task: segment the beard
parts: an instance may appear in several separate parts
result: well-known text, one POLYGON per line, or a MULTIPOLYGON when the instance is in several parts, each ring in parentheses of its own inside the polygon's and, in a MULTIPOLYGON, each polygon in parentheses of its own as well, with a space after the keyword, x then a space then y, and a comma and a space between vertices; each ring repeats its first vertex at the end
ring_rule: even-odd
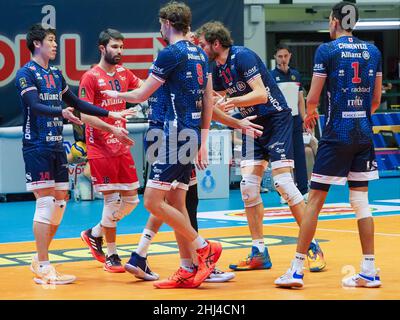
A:
POLYGON ((107 63, 111 65, 115 65, 119 63, 121 60, 121 56, 119 55, 112 56, 107 50, 104 57, 104 58, 107 63))
POLYGON ((209 53, 208 57, 210 61, 215 61, 219 56, 219 54, 212 49, 211 49, 209 53))

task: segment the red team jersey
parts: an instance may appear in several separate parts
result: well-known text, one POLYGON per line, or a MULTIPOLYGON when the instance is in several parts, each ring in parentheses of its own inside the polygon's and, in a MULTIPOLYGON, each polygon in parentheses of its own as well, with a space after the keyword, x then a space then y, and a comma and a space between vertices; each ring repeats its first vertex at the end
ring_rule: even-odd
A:
MULTIPOLYGON (((121 111, 126 109, 126 102, 120 99, 110 98, 103 95, 100 91, 107 90, 116 90, 122 92, 129 91, 139 87, 139 78, 134 75, 131 71, 121 66, 117 65, 116 70, 113 74, 109 74, 98 65, 87 71, 82 77, 79 88, 79 97, 83 100, 110 111, 121 111)), ((88 157, 90 159, 106 158, 113 157, 130 152, 129 147, 121 143, 110 133, 96 129, 86 124, 86 141, 88 157)), ((123 122, 106 117, 101 117, 102 120, 112 125, 125 128, 127 126, 123 122)))

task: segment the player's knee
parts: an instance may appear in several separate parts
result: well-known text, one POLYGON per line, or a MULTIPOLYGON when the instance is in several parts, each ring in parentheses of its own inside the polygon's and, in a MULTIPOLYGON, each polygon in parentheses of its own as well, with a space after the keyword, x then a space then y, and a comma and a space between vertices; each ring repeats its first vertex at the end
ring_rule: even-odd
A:
POLYGON ((120 207, 119 208, 114 215, 114 218, 118 221, 120 220, 131 213, 136 207, 140 201, 138 195, 134 195, 132 196, 122 196, 121 199, 120 207))
POLYGON ((260 187, 261 179, 259 176, 255 175, 248 174, 244 174, 240 184, 241 193, 243 202, 245 207, 253 207, 263 202, 260 193, 260 187))
POLYGON ((119 194, 117 193, 114 193, 110 194, 104 195, 104 203, 102 217, 101 221, 101 225, 108 228, 115 228, 116 226, 116 222, 118 221, 115 217, 115 215, 119 209, 121 200, 120 202, 119 194))
POLYGON ((274 183, 274 185, 276 189, 283 198, 287 201, 289 206, 293 206, 298 204, 303 201, 303 196, 295 185, 292 175, 289 173, 284 173, 276 175, 273 177, 274 183))
POLYGON ((368 192, 364 191, 360 191, 352 190, 350 188, 350 193, 349 197, 350 199, 350 203, 355 213, 357 220, 365 218, 372 217, 372 215, 371 211, 369 207, 368 196, 368 192))
POLYGON ((160 205, 159 201, 156 200, 158 199, 151 199, 150 197, 146 197, 145 195, 144 202, 144 206, 146 209, 148 211, 153 215, 158 218, 161 212, 160 209, 160 205))
POLYGON ((45 197, 41 197, 36 200, 36 205, 34 217, 33 221, 42 223, 47 224, 52 224, 54 211, 55 211, 55 198, 52 196, 43 196, 45 197))
POLYGON ((51 221, 51 224, 54 225, 60 225, 61 222, 65 211, 66 209, 67 201, 63 200, 55 200, 55 207, 51 221))

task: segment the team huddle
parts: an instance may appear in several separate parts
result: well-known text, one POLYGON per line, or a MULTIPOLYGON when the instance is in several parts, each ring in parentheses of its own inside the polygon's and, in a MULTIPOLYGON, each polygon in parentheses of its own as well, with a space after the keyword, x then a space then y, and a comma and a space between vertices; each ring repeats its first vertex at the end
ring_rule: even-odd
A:
POLYGON ((223 282, 231 280, 235 275, 218 269, 216 265, 222 253, 222 244, 202 238, 197 223, 197 208, 198 202, 195 165, 200 171, 208 166, 207 141, 211 120, 242 131, 241 192, 252 241, 251 253, 246 257, 228 265, 233 272, 272 268, 272 262, 264 240, 263 226, 264 206, 260 193, 260 185, 264 172, 270 163, 275 188, 287 203, 299 227, 297 250, 288 271, 274 281, 278 287, 302 287, 306 259, 310 272, 318 272, 327 267, 322 249, 314 238, 319 213, 325 201, 330 185, 350 185, 350 203, 356 214, 363 254, 360 273, 343 280, 343 285, 350 287, 380 287, 379 271, 375 266, 373 221, 368 201, 368 181, 378 178, 372 136, 371 114, 379 107, 382 84, 381 54, 374 45, 362 41, 352 35, 353 26, 343 25, 349 5, 359 17, 355 4, 340 2, 333 7, 329 19, 330 34, 333 41, 320 45, 315 54, 313 76, 307 99, 305 127, 312 132, 318 118, 317 108, 322 90, 326 83, 327 120, 319 145, 311 180, 310 191, 307 205, 292 176, 294 166, 292 137, 293 125, 291 110, 276 82, 258 55, 246 47, 234 45, 229 30, 220 22, 206 22, 195 33, 191 32, 192 17, 190 9, 185 3, 170 2, 159 10, 160 33, 167 44, 150 67, 148 79, 142 80, 120 64, 123 50, 123 36, 118 30, 106 29, 100 33, 98 45, 101 55, 99 63, 84 74, 80 82, 78 98, 69 88, 59 70, 48 63, 55 59, 57 46, 55 29, 45 29, 39 24, 32 26, 27 35, 27 44, 33 58, 17 72, 16 84, 24 111, 23 144, 27 189, 35 194, 36 202, 33 228, 37 250, 30 266, 37 284, 67 284, 75 281, 76 276, 58 273, 49 260, 49 246, 61 222, 67 204, 68 190, 67 161, 62 138, 63 118, 77 124, 85 123, 87 150, 94 189, 104 195, 102 215, 98 224, 80 233, 81 237, 96 260, 104 264, 104 270, 114 273, 129 272, 138 278, 153 282, 155 288, 197 288, 204 282, 223 282), (150 214, 137 248, 124 266, 120 260, 116 245, 117 222, 133 212, 139 203, 138 191, 139 185, 135 164, 129 149, 133 144, 126 129, 126 117, 134 114, 134 110, 126 109, 126 102, 139 103, 147 100, 149 104, 149 127, 145 136, 146 159, 150 165, 150 173, 144 193, 144 206, 150 214), (179 249, 180 266, 172 276, 163 281, 149 267, 147 253, 152 240, 164 222, 174 230, 179 249), (229 116, 232 108, 238 108, 241 117, 229 116), (102 249, 103 237, 106 241, 107 253, 102 249), (62 109, 63 101, 68 107, 62 109))

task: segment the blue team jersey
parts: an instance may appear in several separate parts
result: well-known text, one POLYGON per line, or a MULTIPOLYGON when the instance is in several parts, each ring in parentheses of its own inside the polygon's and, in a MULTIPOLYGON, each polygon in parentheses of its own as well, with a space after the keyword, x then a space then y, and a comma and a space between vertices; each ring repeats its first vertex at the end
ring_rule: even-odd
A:
POLYGON ((47 150, 64 152, 62 132, 63 130, 63 118, 40 115, 36 114, 30 110, 30 107, 23 102, 22 98, 25 93, 32 90, 36 90, 39 97, 40 103, 52 107, 62 107, 62 94, 69 89, 60 71, 55 67, 51 66, 47 69, 45 69, 34 61, 30 61, 18 70, 15 83, 20 95, 24 115, 23 130, 23 151, 38 150, 47 150))
POLYGON ((232 46, 229 51, 226 63, 222 65, 217 64, 213 71, 213 86, 215 91, 221 91, 226 90, 230 97, 242 96, 252 91, 249 84, 260 76, 267 90, 268 98, 267 103, 255 105, 250 107, 243 107, 239 108, 242 117, 246 117, 252 115, 263 116, 283 111, 288 111, 290 110, 283 95, 279 89, 276 83, 268 71, 265 65, 256 53, 247 48, 240 46, 232 46))
MULTIPOLYGON (((168 85, 164 84, 159 88, 148 98, 149 110, 148 119, 151 126, 163 127, 164 122, 167 110, 171 104, 171 98, 169 90, 168 85)), ((152 65, 149 71, 150 75, 152 73, 154 65, 152 65)))
POLYGON ((315 53, 314 76, 326 78, 327 93, 326 98, 326 123, 321 141, 326 141, 335 142, 343 144, 367 144, 372 143, 373 132, 372 131, 371 112, 372 100, 376 77, 382 76, 381 55, 380 51, 372 44, 362 41, 352 36, 344 36, 330 42, 320 45, 315 53))
POLYGON ((160 81, 167 87, 169 92, 165 91, 164 93, 169 95, 170 106, 167 111, 165 119, 167 131, 170 123, 179 130, 187 128, 198 130, 200 129, 201 114, 203 97, 207 83, 208 61, 206 55, 202 49, 185 40, 182 40, 163 49, 159 54, 153 66, 151 76, 160 81))

